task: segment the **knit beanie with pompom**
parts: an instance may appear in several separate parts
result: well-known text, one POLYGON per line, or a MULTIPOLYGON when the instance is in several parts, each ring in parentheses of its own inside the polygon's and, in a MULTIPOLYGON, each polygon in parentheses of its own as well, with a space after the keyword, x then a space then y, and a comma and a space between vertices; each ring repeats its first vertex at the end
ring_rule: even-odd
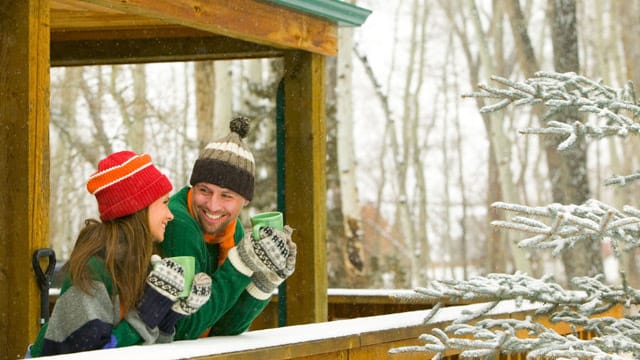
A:
POLYGON ((254 191, 255 163, 253 154, 242 140, 247 134, 249 130, 249 119, 242 117, 236 117, 230 123, 230 133, 226 136, 211 142, 203 149, 194 165, 190 180, 191 186, 203 182, 212 184, 229 189, 241 195, 247 200, 252 200, 254 191))

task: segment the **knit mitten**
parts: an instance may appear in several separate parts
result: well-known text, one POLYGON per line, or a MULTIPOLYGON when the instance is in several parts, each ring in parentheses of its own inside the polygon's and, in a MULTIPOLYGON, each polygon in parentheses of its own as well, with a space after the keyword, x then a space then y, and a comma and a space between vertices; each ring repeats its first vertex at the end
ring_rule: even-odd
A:
POLYGON ((283 273, 286 266, 286 261, 289 251, 284 233, 276 230, 270 227, 264 227, 260 232, 260 239, 254 239, 251 233, 247 234, 236 246, 238 256, 247 268, 251 270, 250 276, 256 272, 262 272, 273 273, 275 277, 283 273))
POLYGON ((171 309, 160 323, 158 326, 161 331, 168 334, 172 334, 176 322, 180 319, 194 313, 209 300, 211 293, 211 284, 212 282, 210 276, 203 272, 202 272, 195 275, 189 296, 178 300, 172 305, 171 309))
MULTIPOLYGON (((268 227, 261 229, 260 234, 260 240, 253 242, 257 245, 272 242, 285 249, 281 254, 287 254, 284 258, 284 262, 281 267, 277 267, 274 262, 265 264, 266 269, 255 270, 252 276, 252 281, 247 288, 248 292, 255 297, 262 299, 266 298, 286 279, 293 273, 295 269, 297 250, 296 244, 291 239, 291 235, 293 231, 288 225, 281 232, 268 227)), ((263 247, 259 247, 256 253, 260 253, 263 247)))
POLYGON ((168 258, 160 260, 159 256, 153 255, 151 260, 153 269, 148 276, 146 280, 143 295, 137 306, 137 310, 140 318, 149 328, 155 328, 167 314, 176 300, 178 296, 184 289, 184 277, 183 268, 178 264, 168 258))

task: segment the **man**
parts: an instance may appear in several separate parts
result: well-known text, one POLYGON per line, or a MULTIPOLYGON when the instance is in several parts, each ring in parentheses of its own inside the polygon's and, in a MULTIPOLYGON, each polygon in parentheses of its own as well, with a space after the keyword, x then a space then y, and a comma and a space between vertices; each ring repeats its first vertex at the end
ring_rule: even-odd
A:
POLYGON ((261 230, 260 239, 253 239, 250 230, 247 236, 238 217, 241 210, 251 202, 254 191, 255 161, 251 152, 242 141, 249 129, 248 119, 240 117, 232 120, 229 135, 208 144, 200 154, 194 165, 190 180, 191 186, 186 186, 172 196, 169 205, 175 219, 167 225, 164 242, 160 245, 164 256, 194 256, 196 260, 195 271, 208 273, 212 280, 210 300, 190 317, 179 321, 176 325, 176 340, 219 335, 232 335, 244 332, 267 305, 272 294, 279 284, 292 274, 295 267, 296 247, 291 240, 291 229, 287 225, 282 232, 268 228, 261 230))

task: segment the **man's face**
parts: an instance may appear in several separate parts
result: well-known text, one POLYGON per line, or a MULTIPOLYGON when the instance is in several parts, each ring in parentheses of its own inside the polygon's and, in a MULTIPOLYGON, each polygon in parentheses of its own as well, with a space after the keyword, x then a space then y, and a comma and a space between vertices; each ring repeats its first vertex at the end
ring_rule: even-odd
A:
POLYGON ((220 187, 209 183, 202 182, 194 185, 192 193, 192 210, 201 228, 205 234, 217 234, 224 230, 230 222, 237 218, 240 212, 248 203, 244 197, 229 189, 220 187))

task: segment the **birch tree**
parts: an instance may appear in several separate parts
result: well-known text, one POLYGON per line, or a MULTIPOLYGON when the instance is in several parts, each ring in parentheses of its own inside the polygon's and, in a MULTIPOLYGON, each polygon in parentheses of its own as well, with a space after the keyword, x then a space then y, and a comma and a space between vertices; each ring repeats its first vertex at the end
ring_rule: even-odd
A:
POLYGON ((352 63, 353 29, 349 27, 339 28, 338 37, 339 47, 336 70, 336 81, 337 159, 343 227, 344 231, 344 245, 346 258, 343 259, 348 276, 356 277, 361 276, 365 266, 363 248, 361 210, 356 179, 356 163, 354 150, 352 96, 351 92, 352 84, 352 63))

